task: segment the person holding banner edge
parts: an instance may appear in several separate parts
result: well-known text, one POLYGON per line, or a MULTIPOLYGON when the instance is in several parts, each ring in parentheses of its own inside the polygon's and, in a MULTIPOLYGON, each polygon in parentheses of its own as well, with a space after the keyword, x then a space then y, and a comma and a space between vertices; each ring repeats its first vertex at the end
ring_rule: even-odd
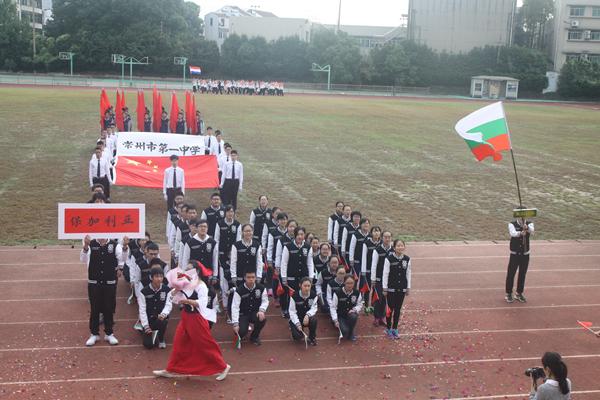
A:
MULTIPOLYGON (((530 248, 530 236, 534 231, 534 224, 525 220, 522 216, 515 221, 508 224, 509 233, 511 236, 510 245, 510 254, 506 282, 506 293, 505 300, 510 303, 513 303, 512 290, 513 290, 514 278, 518 268, 519 272, 517 283, 517 289, 514 298, 522 302, 528 302, 523 295, 525 280, 529 262, 530 248)), ((524 209, 524 207, 519 208, 524 209)))
POLYGON ((174 205, 174 200, 178 191, 181 191, 185 196, 185 174, 183 169, 177 167, 179 159, 179 156, 172 154, 170 158, 172 166, 165 169, 163 184, 163 192, 164 198, 167 202, 167 210, 170 210, 174 205))

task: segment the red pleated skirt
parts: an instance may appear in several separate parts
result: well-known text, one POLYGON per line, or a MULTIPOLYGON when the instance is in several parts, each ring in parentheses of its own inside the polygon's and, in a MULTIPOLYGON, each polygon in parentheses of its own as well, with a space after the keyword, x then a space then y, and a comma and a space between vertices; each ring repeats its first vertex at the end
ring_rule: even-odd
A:
POLYGON ((181 320, 177 328, 168 365, 166 371, 182 374, 207 376, 211 375, 218 374, 224 371, 227 365, 222 358, 222 352, 219 346, 212 337, 208 322, 199 313, 193 314, 183 311, 181 314, 181 320))

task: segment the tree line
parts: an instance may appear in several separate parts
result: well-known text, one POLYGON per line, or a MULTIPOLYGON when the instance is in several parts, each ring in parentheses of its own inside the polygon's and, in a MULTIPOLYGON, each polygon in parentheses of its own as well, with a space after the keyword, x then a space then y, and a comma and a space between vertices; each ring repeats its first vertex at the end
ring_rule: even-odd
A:
MULTIPOLYGON (((220 54, 216 42, 202 39, 202 21, 199 17, 200 7, 193 2, 181 0, 130 0, 125 2, 110 0, 53 0, 53 20, 46 25, 44 35, 36 35, 36 54, 33 58, 31 26, 26 22, 18 20, 12 0, 0 0, 0 69, 30 72, 68 72, 69 64, 58 59, 58 52, 74 52, 74 71, 120 74, 121 66, 111 64, 111 53, 139 58, 148 56, 150 64, 136 69, 136 73, 148 76, 181 76, 181 67, 173 64, 173 57, 188 57, 187 65, 201 66, 203 77, 308 82, 326 82, 327 74, 310 72, 311 64, 331 65, 331 83, 400 86, 468 86, 473 75, 503 75, 520 79, 520 91, 539 93, 549 84, 546 75, 550 59, 536 48, 537 38, 543 32, 542 23, 547 17, 547 1, 527 0, 523 4, 537 2, 539 7, 523 7, 521 20, 528 21, 518 27, 516 36, 525 45, 508 47, 487 46, 459 54, 437 53, 425 45, 405 40, 370 49, 369 55, 362 55, 359 42, 345 32, 322 29, 314 32, 309 43, 300 40, 296 35, 269 41, 264 38, 233 34, 224 39, 220 54)), ((595 78, 595 70, 583 62, 568 76, 595 78)), ((560 83, 572 85, 578 80, 565 77, 560 83)), ((574 90, 585 94, 590 90, 574 90)))

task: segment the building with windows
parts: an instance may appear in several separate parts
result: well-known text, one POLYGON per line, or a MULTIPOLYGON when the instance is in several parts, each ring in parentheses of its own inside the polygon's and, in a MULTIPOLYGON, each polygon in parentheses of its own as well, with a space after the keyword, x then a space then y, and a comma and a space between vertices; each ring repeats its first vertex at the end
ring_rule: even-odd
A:
POLYGON ((35 22, 35 29, 41 33, 44 21, 42 4, 42 0, 12 0, 12 2, 16 4, 18 14, 20 19, 26 18, 32 25, 30 14, 33 13, 35 22))
POLYGON ((414 40, 420 44, 424 44, 438 52, 457 53, 465 53, 476 47, 507 45, 512 45, 513 39, 513 29, 517 4, 517 0, 409 0, 408 31, 408 38, 414 40))
POLYGON ((567 60, 583 58, 593 62, 600 62, 600 1, 596 0, 560 0, 555 0, 555 15, 553 28, 549 33, 551 43, 549 54, 554 64, 554 71, 559 71, 567 60))
MULTIPOLYGON (((386 44, 394 44, 406 39, 407 37, 407 31, 406 16, 401 19, 401 24, 397 27, 368 26, 356 25, 340 25, 339 29, 359 41, 361 45, 361 53, 368 54, 371 48, 380 47, 386 44)), ((315 24, 315 29, 326 28, 336 30, 338 25, 324 24, 326 25, 315 24)))

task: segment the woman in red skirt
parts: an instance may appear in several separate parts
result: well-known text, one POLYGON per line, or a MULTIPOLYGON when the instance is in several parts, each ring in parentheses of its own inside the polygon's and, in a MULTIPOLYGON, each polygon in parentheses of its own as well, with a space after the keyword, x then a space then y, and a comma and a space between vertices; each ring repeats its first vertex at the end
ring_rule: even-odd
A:
POLYGON ((208 322, 201 314, 201 309, 207 307, 208 291, 206 284, 198 279, 197 271, 201 269, 199 262, 191 260, 190 262, 196 270, 188 270, 184 275, 180 270, 174 269, 167 274, 170 286, 175 288, 172 293, 175 297, 174 305, 184 304, 184 309, 174 337, 173 346, 168 365, 165 370, 153 371, 157 376, 172 377, 174 373, 206 376, 219 374, 216 379, 220 381, 226 377, 231 367, 223 361, 221 348, 212 337, 208 322), (178 296, 182 294, 184 298, 179 301, 178 296))

